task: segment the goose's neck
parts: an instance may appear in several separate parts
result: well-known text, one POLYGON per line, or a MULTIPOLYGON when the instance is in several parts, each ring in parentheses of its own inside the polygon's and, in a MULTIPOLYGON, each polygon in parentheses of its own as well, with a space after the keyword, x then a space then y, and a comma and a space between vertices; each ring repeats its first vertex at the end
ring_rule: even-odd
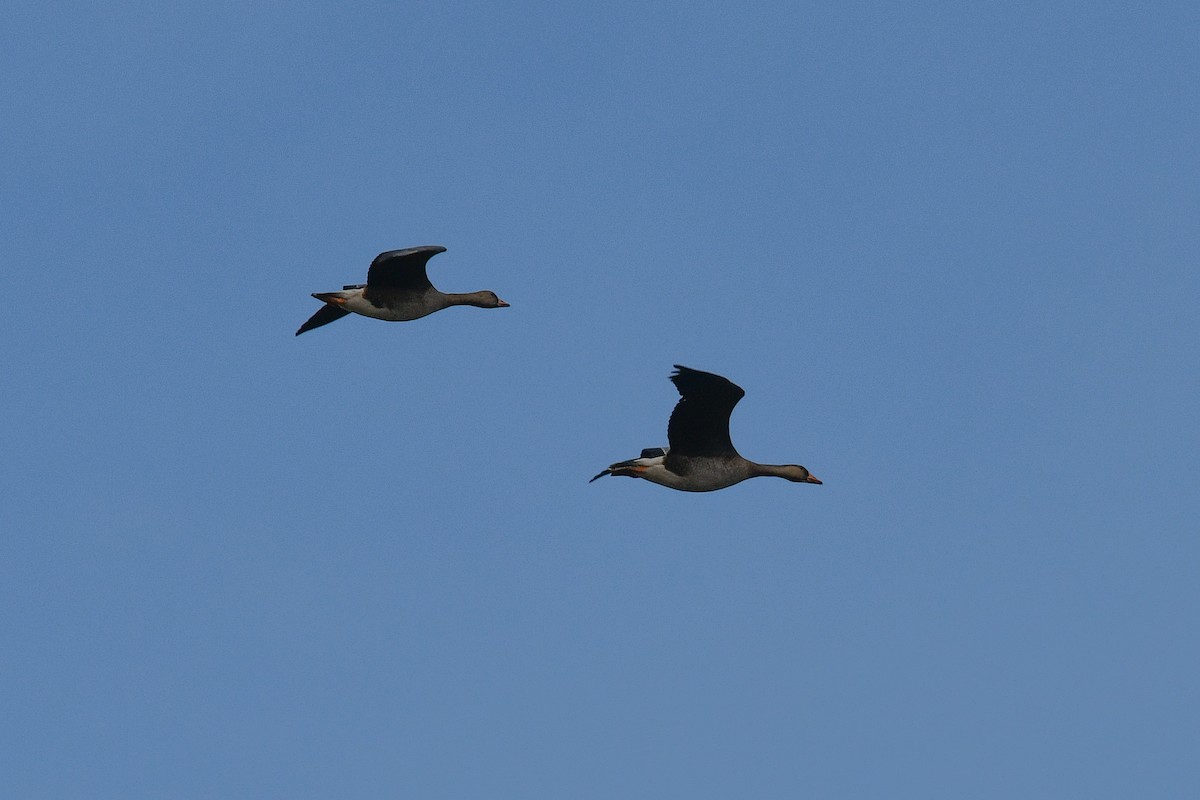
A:
POLYGON ((490 307, 494 305, 488 292, 484 291, 479 292, 461 293, 442 293, 442 297, 447 306, 462 305, 466 305, 480 307, 490 307))
POLYGON ((753 462, 748 462, 752 476, 766 476, 779 477, 794 482, 821 484, 820 480, 814 477, 805 467, 798 465, 777 465, 757 464, 753 462))
POLYGON ((781 465, 761 464, 747 460, 752 477, 770 477, 791 478, 794 468, 789 466, 781 465))

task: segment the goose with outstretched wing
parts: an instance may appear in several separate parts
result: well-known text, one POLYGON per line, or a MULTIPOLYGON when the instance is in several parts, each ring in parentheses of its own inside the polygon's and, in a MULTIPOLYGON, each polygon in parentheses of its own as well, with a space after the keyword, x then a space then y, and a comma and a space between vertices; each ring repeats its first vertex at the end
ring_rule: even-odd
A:
POLYGON ((822 484, 804 466, 758 464, 741 456, 733 446, 729 431, 730 414, 746 392, 738 386, 719 375, 675 365, 676 371, 670 376, 681 396, 671 415, 668 425, 668 447, 644 449, 638 458, 612 464, 590 480, 607 475, 641 478, 674 489, 695 492, 706 492, 725 488, 752 477, 773 476, 800 483, 822 484))
POLYGON ((492 291, 482 291, 458 294, 441 292, 432 285, 426 273, 426 265, 431 257, 446 250, 443 246, 430 245, 384 252, 374 259, 369 269, 366 284, 344 286, 341 291, 312 294, 325 304, 296 331, 297 335, 337 320, 351 313, 389 321, 407 321, 414 320, 455 305, 465 305, 487 308, 509 307, 492 291))

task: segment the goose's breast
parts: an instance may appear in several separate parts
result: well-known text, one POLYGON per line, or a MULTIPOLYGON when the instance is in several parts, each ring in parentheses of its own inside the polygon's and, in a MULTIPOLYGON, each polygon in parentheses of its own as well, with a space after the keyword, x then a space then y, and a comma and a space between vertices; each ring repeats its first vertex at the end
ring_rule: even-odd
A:
POLYGON ((661 465, 652 468, 643 476, 648 480, 673 488, 686 491, 701 492, 713 491, 731 486, 749 477, 749 473, 741 462, 737 460, 720 458, 692 458, 668 454, 661 465))
POLYGON ((392 321, 408 321, 420 318, 441 309, 444 305, 437 302, 439 298, 436 293, 392 292, 376 289, 372 290, 368 289, 355 298, 347 302, 346 307, 350 310, 365 316, 392 321))

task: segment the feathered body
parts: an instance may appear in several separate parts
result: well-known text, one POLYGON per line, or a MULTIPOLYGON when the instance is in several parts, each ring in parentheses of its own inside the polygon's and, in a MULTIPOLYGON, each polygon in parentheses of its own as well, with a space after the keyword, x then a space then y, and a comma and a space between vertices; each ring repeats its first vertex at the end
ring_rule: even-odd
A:
POLYGON ((669 447, 644 449, 638 458, 615 463, 590 480, 609 475, 640 478, 681 491, 702 492, 719 490, 753 477, 774 476, 797 482, 821 484, 804 466, 758 464, 742 457, 733 446, 729 434, 729 419, 735 405, 745 394, 741 388, 721 376, 677 365, 671 377, 681 395, 668 423, 669 447))
POLYGON ((344 286, 341 291, 312 294, 326 304, 301 326, 296 335, 332 322, 350 313, 388 321, 411 321, 455 305, 468 305, 485 308, 505 307, 509 306, 490 291, 457 294, 441 292, 432 285, 427 276, 426 264, 432 256, 445 251, 442 246, 423 246, 381 253, 373 260, 366 284, 344 286))

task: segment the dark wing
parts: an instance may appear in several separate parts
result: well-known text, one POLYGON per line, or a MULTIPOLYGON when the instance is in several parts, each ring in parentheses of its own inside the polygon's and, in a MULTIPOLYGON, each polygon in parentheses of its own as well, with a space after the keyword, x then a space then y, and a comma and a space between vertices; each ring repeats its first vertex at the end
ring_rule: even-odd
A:
POLYGON ((745 394, 741 388, 721 376, 675 365, 677 371, 670 376, 681 396, 669 420, 668 435, 671 455, 694 456, 714 456, 737 455, 729 434, 729 421, 732 410, 745 394))
POLYGON ((297 331, 295 335, 299 335, 305 332, 332 322, 337 320, 351 312, 343 310, 341 307, 329 304, 324 304, 321 308, 306 321, 297 331))
POLYGON ((369 269, 367 281, 367 288, 381 287, 414 290, 426 289, 431 287, 426 271, 426 264, 431 257, 446 250, 443 246, 423 246, 381 253, 374 259, 369 269))

